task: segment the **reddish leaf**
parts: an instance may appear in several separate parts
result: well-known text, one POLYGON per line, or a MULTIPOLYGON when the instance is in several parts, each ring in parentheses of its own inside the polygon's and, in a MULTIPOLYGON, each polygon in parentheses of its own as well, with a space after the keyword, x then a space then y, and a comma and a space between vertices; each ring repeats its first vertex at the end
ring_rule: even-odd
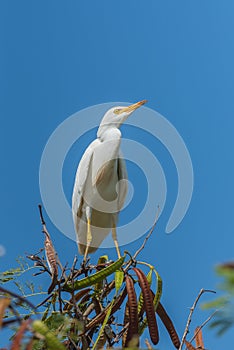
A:
POLYGON ((20 350, 21 341, 23 337, 25 332, 26 332, 28 326, 31 322, 31 320, 29 319, 27 320, 22 322, 20 327, 18 331, 14 337, 13 340, 12 344, 10 349, 13 350, 20 350))

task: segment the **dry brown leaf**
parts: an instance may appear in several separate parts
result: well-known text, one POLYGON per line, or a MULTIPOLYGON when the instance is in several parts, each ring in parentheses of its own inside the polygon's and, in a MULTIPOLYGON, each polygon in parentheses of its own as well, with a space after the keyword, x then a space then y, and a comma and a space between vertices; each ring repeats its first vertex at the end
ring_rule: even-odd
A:
POLYGON ((4 298, 0 299, 0 329, 2 326, 3 316, 4 318, 6 308, 8 307, 10 303, 10 299, 8 298, 4 298))

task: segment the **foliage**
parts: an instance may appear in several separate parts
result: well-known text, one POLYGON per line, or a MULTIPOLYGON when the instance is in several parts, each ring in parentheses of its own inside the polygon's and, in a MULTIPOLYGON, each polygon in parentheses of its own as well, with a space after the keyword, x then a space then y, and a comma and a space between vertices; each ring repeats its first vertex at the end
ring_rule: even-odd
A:
POLYGON ((100 257, 97 263, 83 262, 77 268, 77 258, 75 257, 72 266, 62 266, 45 225, 42 219, 43 230, 45 237, 44 249, 40 249, 39 253, 27 255, 28 262, 21 257, 18 261, 19 267, 0 273, 0 327, 14 327, 15 331, 11 345, 11 350, 28 349, 36 350, 55 349, 99 349, 105 346, 112 347, 118 346, 121 341, 123 347, 138 347, 140 338, 148 327, 152 343, 157 344, 159 340, 157 317, 161 319, 169 334, 175 348, 179 348, 180 341, 172 322, 160 301, 162 292, 162 281, 155 267, 145 262, 140 262, 135 260, 140 250, 131 257, 126 251, 123 257, 114 262, 109 260, 107 255, 100 257), (22 275, 32 271, 34 277, 43 274, 48 274, 52 280, 47 291, 43 291, 40 287, 36 287, 32 280, 22 283, 22 275), (18 290, 18 294, 4 287, 12 282, 18 290), (40 301, 36 306, 31 302, 33 298, 40 301), (143 265, 142 270, 138 265, 143 265))
POLYGON ((218 336, 223 334, 232 327, 234 326, 234 262, 224 264, 216 266, 216 271, 217 275, 223 279, 222 283, 219 285, 219 289, 224 292, 223 296, 217 298, 207 303, 203 304, 203 309, 216 309, 215 315, 212 322, 210 323, 210 327, 216 329, 218 336))

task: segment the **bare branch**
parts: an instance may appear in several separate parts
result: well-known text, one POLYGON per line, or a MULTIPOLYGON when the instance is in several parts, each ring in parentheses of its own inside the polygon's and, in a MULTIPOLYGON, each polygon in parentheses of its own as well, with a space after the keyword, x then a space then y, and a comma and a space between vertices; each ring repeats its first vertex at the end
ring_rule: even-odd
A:
POLYGON ((212 319, 219 310, 215 310, 202 324, 202 325, 196 328, 194 336, 191 338, 190 343, 195 339, 197 335, 206 324, 212 319))
POLYGON ((181 342, 179 349, 180 350, 182 350, 183 345, 185 341, 186 337, 189 332, 189 328, 192 318, 193 313, 201 296, 205 293, 208 292, 212 293, 216 293, 215 291, 211 290, 201 289, 199 293, 194 302, 194 303, 190 309, 190 311, 189 315, 185 329, 181 342))
POLYGON ((38 206, 39 210, 40 218, 42 226, 46 225, 45 224, 45 222, 42 211, 42 206, 40 203, 38 206))
POLYGON ((36 308, 38 308, 43 305, 51 298, 53 294, 50 294, 47 298, 37 305, 36 308))
POLYGON ((158 206, 156 214, 155 220, 149 232, 145 238, 141 246, 140 247, 135 253, 132 258, 134 260, 136 260, 136 258, 139 254, 144 248, 148 240, 151 236, 155 228, 158 221, 160 210, 159 206, 158 206))

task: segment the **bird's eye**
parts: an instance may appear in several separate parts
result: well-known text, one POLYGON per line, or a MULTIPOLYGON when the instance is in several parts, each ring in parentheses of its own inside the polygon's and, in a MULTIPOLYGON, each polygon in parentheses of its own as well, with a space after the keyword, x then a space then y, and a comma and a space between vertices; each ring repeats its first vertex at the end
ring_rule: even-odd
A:
POLYGON ((113 111, 115 115, 116 113, 117 115, 121 113, 121 109, 116 109, 113 111))

